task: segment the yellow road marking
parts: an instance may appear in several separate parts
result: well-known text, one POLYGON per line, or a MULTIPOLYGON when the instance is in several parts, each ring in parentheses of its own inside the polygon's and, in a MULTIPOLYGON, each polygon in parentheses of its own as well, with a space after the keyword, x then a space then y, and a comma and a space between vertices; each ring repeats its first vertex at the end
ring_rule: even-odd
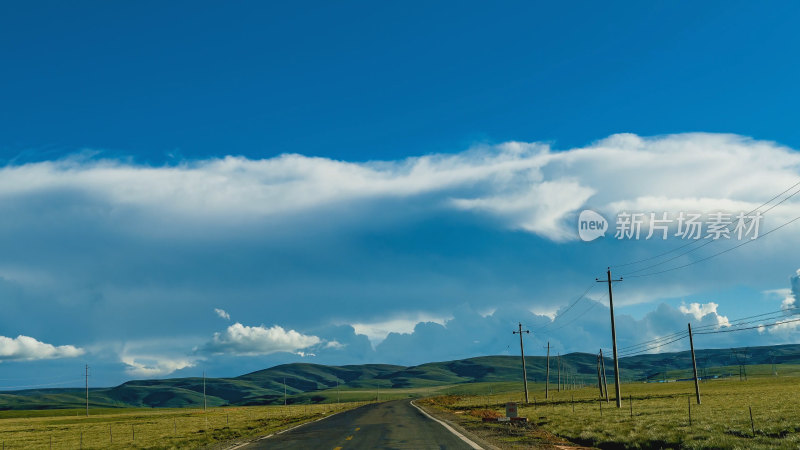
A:
POLYGON ((353 436, 352 435, 347 437, 344 439, 348 440, 348 441, 353 439, 353 436))

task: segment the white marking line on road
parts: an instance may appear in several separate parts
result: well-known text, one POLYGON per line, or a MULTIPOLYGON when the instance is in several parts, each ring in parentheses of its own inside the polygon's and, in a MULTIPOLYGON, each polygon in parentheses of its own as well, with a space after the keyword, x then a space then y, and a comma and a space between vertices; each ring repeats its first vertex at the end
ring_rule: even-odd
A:
POLYGON ((428 418, 442 425, 446 429, 463 441, 469 445, 472 449, 479 450, 483 450, 479 445, 469 439, 465 436, 454 429, 448 424, 445 422, 435 418, 416 405, 412 401, 409 403, 413 406, 428 418))
POLYGON ((269 438, 295 429, 303 426, 323 420, 333 416, 351 410, 343 410, 320 418, 313 421, 305 422, 296 426, 260 437, 252 441, 247 442, 231 447, 226 448, 225 450, 235 450, 246 446, 254 442, 264 440, 269 438))

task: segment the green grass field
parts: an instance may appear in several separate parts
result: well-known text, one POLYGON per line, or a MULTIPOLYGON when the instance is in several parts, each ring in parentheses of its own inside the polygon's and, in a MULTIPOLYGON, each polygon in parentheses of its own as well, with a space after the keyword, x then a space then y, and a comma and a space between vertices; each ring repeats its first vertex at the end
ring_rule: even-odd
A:
MULTIPOLYGON (((529 418, 533 425, 574 442, 604 448, 800 448, 800 365, 782 364, 778 366, 779 376, 773 376, 771 365, 747 365, 748 381, 739 381, 738 366, 708 368, 708 374, 727 376, 701 383, 702 405, 695 405, 693 381, 658 383, 622 383, 623 409, 615 409, 613 384, 609 386, 612 399, 610 405, 600 400, 596 385, 558 392, 553 376, 549 398, 544 399, 544 383, 529 383, 530 404, 520 408, 520 414, 529 418), (751 428, 748 408, 752 408, 755 432, 751 428), (689 424, 689 403, 693 421, 689 424)), ((485 381, 479 382, 396 388, 381 386, 332 388, 296 394, 290 406, 245 406, 209 407, 207 412, 194 408, 92 408, 87 419, 84 409, 0 410, 0 440, 5 448, 51 448, 75 448, 198 448, 269 433, 369 402, 406 398, 431 397, 432 404, 452 410, 468 421, 478 424, 478 411, 488 409, 503 414, 505 402, 524 400, 520 381, 485 381)), ((678 379, 690 376, 687 370, 668 370, 664 375, 650 379, 678 379)), ((509 441, 525 442, 518 434, 508 435, 509 441)))
POLYGON ((338 404, 240 407, 210 408, 204 413, 202 409, 105 409, 91 410, 89 418, 85 416, 85 410, 31 411, 4 411, 0 417, 0 440, 5 449, 43 449, 52 448, 74 449, 155 448, 169 449, 202 447, 246 437, 264 435, 339 411, 360 406, 366 402, 354 402, 338 404))
MULTIPOLYGON (((748 381, 739 381, 737 367, 718 367, 719 373, 735 373, 737 377, 706 381, 700 384, 702 405, 697 405, 694 396, 694 383, 690 381, 663 383, 636 383, 622 384, 623 408, 615 408, 613 385, 608 385, 612 400, 609 404, 599 400, 599 390, 596 386, 551 393, 546 401, 541 384, 530 385, 531 403, 536 395, 536 403, 520 407, 520 415, 528 417, 532 424, 577 443, 605 448, 798 448, 800 442, 800 366, 779 365, 779 376, 771 376, 771 365, 747 366, 748 381), (748 409, 752 407, 753 423, 752 428, 748 409), (691 403, 691 426, 688 420, 691 403)), ((517 382, 517 391, 491 394, 480 392, 474 394, 464 393, 435 403, 461 413, 484 409, 491 409, 504 414, 503 404, 508 400, 519 401, 523 394, 517 382)), ((479 421, 477 417, 464 413, 465 420, 479 421)), ((510 436, 508 440, 516 440, 519 436, 510 436)))

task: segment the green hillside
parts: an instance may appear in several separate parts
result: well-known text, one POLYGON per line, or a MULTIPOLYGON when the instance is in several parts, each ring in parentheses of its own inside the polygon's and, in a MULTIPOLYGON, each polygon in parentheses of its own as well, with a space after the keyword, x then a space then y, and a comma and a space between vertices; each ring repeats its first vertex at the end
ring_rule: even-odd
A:
MULTIPOLYGON (((381 364, 330 366, 302 363, 281 365, 232 378, 208 378, 205 383, 206 401, 209 406, 275 404, 284 402, 284 389, 289 403, 314 403, 335 400, 337 396, 355 398, 382 390, 393 389, 399 395, 415 395, 415 389, 476 383, 500 383, 518 381, 521 375, 520 358, 511 356, 485 356, 460 360, 430 363, 409 367, 381 364)), ((173 378, 160 380, 133 380, 112 388, 95 388, 90 390, 90 406, 95 407, 198 407, 203 403, 203 378, 173 378)), ((620 359, 620 370, 623 381, 673 379, 691 376, 691 354, 687 351, 677 353, 643 354, 620 359)), ((0 393, 0 410, 80 408, 85 405, 85 390, 77 388, 12 391, 0 393)), ((749 348, 747 365, 800 364, 800 344, 749 348)), ((696 351, 700 372, 716 375, 738 374, 738 365, 730 349, 706 349, 696 351)), ((596 379, 596 355, 584 353, 571 353, 561 357, 563 374, 572 374, 571 380, 592 384, 596 379)), ((542 356, 528 356, 525 361, 530 382, 545 382, 546 358, 542 356)), ((550 357, 550 382, 555 384, 558 376, 556 357, 550 357)), ((606 374, 613 380, 613 364, 606 354, 606 374)))

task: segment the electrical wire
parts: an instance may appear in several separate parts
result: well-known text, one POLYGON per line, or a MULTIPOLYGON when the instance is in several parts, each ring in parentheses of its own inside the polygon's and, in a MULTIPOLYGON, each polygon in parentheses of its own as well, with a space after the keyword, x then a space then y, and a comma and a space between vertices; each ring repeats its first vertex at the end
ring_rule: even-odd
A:
MULTIPOLYGON (((679 258, 702 248, 717 241, 707 236, 700 240, 692 242, 702 242, 703 240, 710 239, 706 242, 698 247, 692 249, 677 255, 673 257, 655 264, 639 269, 629 273, 622 276, 623 278, 628 277, 635 277, 634 274, 642 272, 662 265, 679 258)), ((800 193, 800 190, 793 193, 763 212, 762 215, 769 211, 781 204, 796 194, 800 193)), ((739 246, 743 245, 757 239, 750 239, 752 240, 746 241, 739 246)), ((760 238, 770 233, 768 232, 757 237, 760 238)), ((748 225, 753 220, 751 219, 744 224, 748 225)), ((731 223, 726 227, 726 231, 730 227, 731 223)))
POLYGON ((562 317, 574 307, 579 302, 580 302, 591 289, 594 288, 595 283, 593 283, 588 286, 584 292, 563 311, 558 313, 551 321, 543 326, 538 332, 542 332, 546 330, 555 323, 558 319, 562 317))
MULTIPOLYGON (((563 328, 573 323, 594 308, 599 302, 593 302, 585 310, 568 322, 560 325, 559 327, 549 330, 551 333, 558 330, 563 328)), ((606 293, 597 300, 603 300, 608 294, 606 293)))
MULTIPOLYGON (((702 239, 691 241, 678 247, 651 257, 638 260, 622 264, 612 265, 611 267, 618 268, 633 265, 660 258, 676 251, 703 241, 709 238, 709 235, 702 239)), ((744 215, 749 216, 796 187, 800 186, 800 180, 788 188, 757 207, 749 212, 744 215)), ((701 248, 714 240, 711 240, 697 248, 690 250, 670 259, 661 262, 638 270, 630 273, 635 273, 658 266, 701 248)), ((800 193, 800 188, 777 203, 761 213, 762 215, 788 200, 790 198, 800 193)), ((725 229, 729 231, 732 222, 725 229)), ((751 218, 746 224, 753 222, 751 218)), ((631 275, 622 275, 624 277, 631 275)))
POLYGON ((761 324, 754 326, 742 328, 723 330, 710 331, 695 333, 699 335, 712 334, 725 333, 741 331, 768 327, 786 324, 800 321, 800 318, 795 319, 780 321, 768 324, 761 324))
POLYGON ((687 334, 683 336, 678 337, 672 340, 662 343, 640 350, 632 352, 628 352, 624 354, 619 354, 618 357, 626 357, 648 352, 672 343, 679 341, 688 337, 688 331, 687 334))
POLYGON ((79 382, 84 381, 83 379, 74 379, 76 380, 71 380, 59 382, 42 384, 27 385, 17 386, 0 386, 0 390, 6 390, 27 389, 32 388, 54 386, 61 385, 79 382))
POLYGON ((646 341, 637 344, 624 347, 620 347, 618 351, 628 351, 640 347, 648 345, 648 344, 670 339, 675 337, 684 333, 688 335, 688 331, 682 331, 678 332, 672 333, 668 335, 662 336, 646 341))
POLYGON ((654 272, 636 275, 627 275, 622 278, 638 278, 652 276, 661 274, 684 268, 696 264, 700 263, 729 252, 743 246, 756 241, 797 221, 800 220, 800 216, 799 216, 777 227, 772 229, 755 239, 748 240, 729 248, 692 262, 678 266, 654 272))
MULTIPOLYGON (((723 326, 729 329, 719 332, 731 332, 749 328, 741 328, 742 326, 757 322, 776 319, 778 317, 769 317, 784 314, 793 311, 800 310, 800 307, 793 307, 745 317, 729 321, 727 325, 719 324, 714 324, 704 325, 693 328, 693 334, 709 334, 714 333, 705 331, 710 328, 723 326)), ((618 353, 625 353, 626 356, 643 352, 635 349, 642 347, 653 347, 643 351, 648 351, 676 341, 672 338, 682 339, 688 336, 688 330, 683 330, 628 346, 619 348, 618 353)))

